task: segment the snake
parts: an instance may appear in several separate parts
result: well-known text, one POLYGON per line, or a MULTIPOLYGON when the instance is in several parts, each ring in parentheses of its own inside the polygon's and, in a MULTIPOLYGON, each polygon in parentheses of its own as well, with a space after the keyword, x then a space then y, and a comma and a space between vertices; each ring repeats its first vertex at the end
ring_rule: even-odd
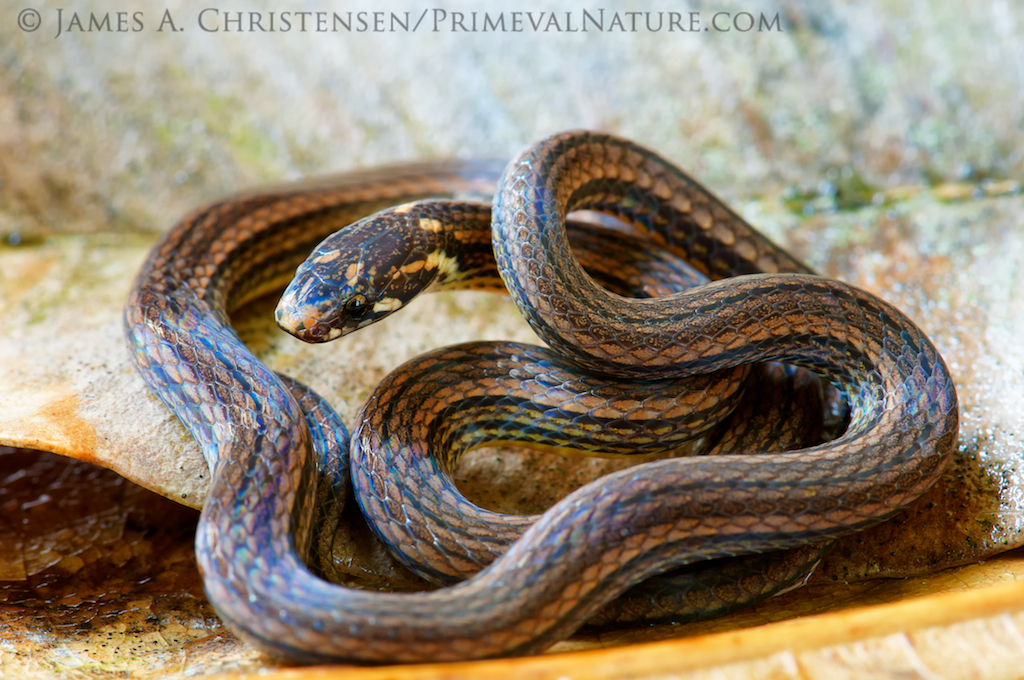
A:
MULTIPOLYGON (((299 498, 320 511, 304 517, 293 507, 282 509, 278 498, 251 497, 249 523, 256 517, 273 517, 285 512, 304 523, 285 527, 283 533, 301 539, 295 550, 322 573, 330 573, 331 523, 336 521, 348 482, 348 433, 335 412, 312 389, 270 370, 240 341, 230 325, 229 313, 255 298, 284 286, 313 245, 331 231, 379 208, 416 197, 446 195, 476 197, 491 196, 503 163, 459 161, 386 168, 263 191, 219 201, 185 217, 161 239, 140 271, 125 309, 125 328, 133 358, 148 385, 191 430, 214 472, 221 461, 233 474, 256 462, 249 454, 260 453, 280 462, 298 488, 299 498), (295 402, 313 435, 307 445, 295 402), (314 520, 327 523, 327 529, 315 530, 309 526, 314 520), (319 542, 316 551, 305 546, 310 540, 319 542), (285 443, 266 440, 268 433, 285 443)), ((700 595, 702 613, 733 606, 734 598, 773 592, 806 571, 814 557, 810 553, 790 562, 780 573, 777 560, 757 568, 715 573, 700 595), (723 595, 723 587, 742 589, 739 595, 723 595)), ((631 249, 617 249, 614 258, 590 259, 592 272, 604 271, 603 284, 613 286, 625 276, 647 281, 647 295, 667 292, 664 282, 669 267, 684 287, 699 281, 673 258, 660 258, 656 250, 634 260, 631 273, 624 272, 631 249)), ((296 661, 334 658, 297 651, 302 645, 263 642, 271 637, 246 622, 267 617, 262 614, 236 623, 226 615, 227 624, 256 645, 280 657, 296 661)), ((226 529, 239 515, 228 500, 239 490, 218 498, 216 489, 233 485, 216 476, 214 493, 202 519, 199 536, 226 529), (220 522, 222 529, 206 529, 208 522, 220 522)), ((576 245, 597 254, 602 236, 577 225, 576 245)), ((237 597, 232 587, 208 590, 217 609, 222 598, 237 597)), ((209 554, 203 542, 197 541, 200 568, 210 574, 209 554)), ((274 596, 260 605, 281 611, 274 596)), ((265 489, 275 488, 279 479, 263 479, 265 489)), ((654 603, 659 594, 647 594, 640 599, 654 603)), ((305 579, 313 575, 295 566, 305 579)), ((675 615, 681 607, 669 605, 675 615)))
MULTIPOLYGON (((191 431, 214 474, 197 530, 196 553, 208 597, 221 618, 237 635, 271 654, 296 662, 405 662, 489 657, 538 652, 571 633, 610 600, 634 584, 671 568, 734 554, 791 548, 865 528, 890 516, 924 493, 942 474, 955 444, 958 425, 956 393, 948 370, 931 341, 897 308, 849 285, 797 272, 737 215, 674 165, 638 145, 606 135, 575 133, 546 139, 506 166, 492 209, 495 258, 515 302, 543 326, 538 333, 553 347, 566 340, 573 361, 599 372, 642 378, 653 368, 664 378, 701 374, 770 359, 808 368, 839 385, 850 402, 849 428, 835 441, 795 451, 653 461, 612 474, 569 494, 539 517, 505 553, 471 579, 422 594, 366 592, 330 584, 314 576, 304 564, 310 546, 320 473, 303 409, 285 381, 258 360, 231 329, 228 311, 277 285, 325 235, 387 205, 479 189, 478 168, 464 163, 421 165, 332 179, 321 186, 286 187, 220 201, 183 219, 159 241, 135 281, 124 314, 130 352, 146 383, 191 431), (704 262, 712 282, 683 293, 620 304, 613 297, 571 303, 557 285, 574 271, 565 244, 564 214, 579 209, 610 211, 632 224, 672 227, 650 231, 704 262), (602 318, 607 301, 626 314, 602 318), (531 178, 532 172, 552 168, 560 172, 531 178), (551 247, 553 260, 538 251, 551 247)), ((372 435, 382 447, 401 441, 386 429, 372 435)))
MULTIPOLYGON (((400 367, 380 384, 369 401, 381 407, 363 409, 361 434, 386 427, 407 442, 404 446, 377 448, 358 435, 351 462, 357 499, 369 524, 393 556, 426 580, 447 585, 468 578, 498 558, 536 517, 508 515, 479 508, 462 495, 451 476, 459 457, 479 445, 502 443, 573 454, 636 455, 676 452, 699 436, 703 440, 688 453, 725 454, 755 450, 786 450, 822 441, 822 388, 810 371, 758 364, 751 376, 744 370, 667 380, 612 381, 579 368, 556 352, 520 343, 473 343, 428 353, 400 367)), ((307 342, 328 342, 388 318, 422 292, 472 289, 504 291, 491 246, 491 208, 486 204, 431 200, 387 209, 336 232, 319 244, 302 265, 280 299, 275 314, 280 328, 307 342)), ((665 620, 676 622, 705 618, 748 605, 795 582, 822 550, 714 564, 683 579, 652 580, 615 608, 630 614, 628 619, 603 612, 586 625, 665 620), (741 581, 760 580, 769 566, 777 576, 725 602, 723 591, 741 581), (722 601, 720 608, 703 606, 707 598, 722 601)), ((708 278, 665 248, 652 248, 645 238, 571 222, 567 232, 572 249, 600 286, 635 298, 670 295, 708 282, 708 278)))

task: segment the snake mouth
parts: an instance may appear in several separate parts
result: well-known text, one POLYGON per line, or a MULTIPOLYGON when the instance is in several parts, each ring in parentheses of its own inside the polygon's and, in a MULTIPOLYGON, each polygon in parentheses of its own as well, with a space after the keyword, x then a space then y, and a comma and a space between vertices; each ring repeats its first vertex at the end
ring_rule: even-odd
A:
POLYGON ((342 336, 342 330, 338 328, 334 328, 330 324, 319 321, 316 321, 309 327, 303 330, 298 337, 306 342, 315 343, 320 343, 329 341, 342 336))
POLYGON ((340 337, 343 333, 341 329, 332 327, 330 324, 319 321, 315 321, 311 325, 296 332, 295 336, 308 343, 323 343, 340 337))

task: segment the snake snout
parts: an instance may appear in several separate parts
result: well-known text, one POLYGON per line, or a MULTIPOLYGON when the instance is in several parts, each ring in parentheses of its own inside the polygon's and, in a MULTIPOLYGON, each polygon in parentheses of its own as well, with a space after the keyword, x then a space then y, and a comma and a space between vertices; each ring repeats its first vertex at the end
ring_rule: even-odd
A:
POLYGON ((301 276, 297 275, 283 293, 275 310, 275 321, 281 329, 297 338, 310 343, 322 343, 339 336, 340 332, 333 330, 331 320, 337 318, 336 300, 337 292, 335 288, 323 282, 315 276, 301 276))
POLYGON ((290 308, 284 305, 279 305, 275 312, 275 319, 277 324, 282 330, 299 339, 309 343, 321 343, 333 339, 341 333, 333 329, 330 324, 322 320, 315 318, 318 313, 316 309, 304 309, 304 307, 290 308))

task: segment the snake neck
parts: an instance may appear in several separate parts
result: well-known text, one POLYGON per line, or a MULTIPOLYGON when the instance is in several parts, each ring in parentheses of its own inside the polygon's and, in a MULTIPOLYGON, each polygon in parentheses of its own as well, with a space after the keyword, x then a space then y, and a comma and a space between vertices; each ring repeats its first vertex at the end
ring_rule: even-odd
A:
MULTIPOLYGON (((307 342, 325 342, 380 321, 408 305, 421 292, 479 290, 508 293, 497 270, 491 239, 491 212, 489 206, 459 201, 423 200, 381 211, 327 237, 299 267, 279 302, 275 316, 281 328, 307 342)), ((674 253, 655 246, 634 234, 624 232, 625 224, 601 225, 573 219, 567 223, 569 245, 588 275, 602 287, 622 295, 652 297, 678 292, 707 282, 707 278, 674 253)))

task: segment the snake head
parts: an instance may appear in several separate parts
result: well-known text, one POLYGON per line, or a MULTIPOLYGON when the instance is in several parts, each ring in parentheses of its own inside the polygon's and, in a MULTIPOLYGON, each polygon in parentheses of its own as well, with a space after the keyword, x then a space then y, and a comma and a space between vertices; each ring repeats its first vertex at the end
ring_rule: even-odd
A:
POLYGON ((429 286, 436 275, 437 267, 428 267, 431 245, 424 242, 422 230, 410 227, 401 206, 368 217, 336 232, 323 241, 297 269, 295 277, 283 293, 276 310, 276 321, 283 330, 306 342, 317 343, 330 341, 378 321, 396 311, 429 286))

